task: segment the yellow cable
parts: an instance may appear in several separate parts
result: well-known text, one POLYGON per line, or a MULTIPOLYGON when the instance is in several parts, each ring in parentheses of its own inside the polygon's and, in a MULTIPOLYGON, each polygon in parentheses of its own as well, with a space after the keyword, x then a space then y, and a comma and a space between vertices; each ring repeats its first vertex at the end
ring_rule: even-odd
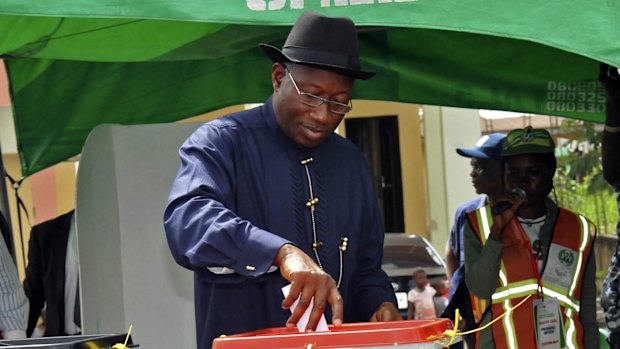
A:
POLYGON ((124 344, 116 343, 118 344, 113 345, 112 349, 128 349, 128 347, 126 345, 130 336, 130 335, 132 328, 133 325, 131 323, 130 326, 124 342, 124 344))
POLYGON ((457 332, 459 327, 460 313, 459 308, 456 308, 455 315, 455 320, 454 329, 458 329, 456 330, 448 330, 444 332, 445 335, 447 331, 449 331, 453 332, 451 336, 450 335, 451 338, 447 346, 448 347, 453 344, 453 343, 456 338, 457 332))
MULTIPOLYGON (((461 332, 458 329, 460 314, 458 307, 455 312, 455 324, 453 330, 447 330, 443 332, 443 337, 438 338, 434 338, 435 339, 440 339, 450 337, 450 340, 446 347, 450 346, 454 341, 457 336, 469 335, 470 334, 481 331, 492 325, 496 322, 500 320, 505 316, 507 312, 502 313, 502 314, 483 326, 469 331, 461 332)), ((516 309, 526 302, 533 294, 530 294, 516 305, 510 309, 511 311, 516 309)), ((429 339, 433 339, 432 335, 429 339)))

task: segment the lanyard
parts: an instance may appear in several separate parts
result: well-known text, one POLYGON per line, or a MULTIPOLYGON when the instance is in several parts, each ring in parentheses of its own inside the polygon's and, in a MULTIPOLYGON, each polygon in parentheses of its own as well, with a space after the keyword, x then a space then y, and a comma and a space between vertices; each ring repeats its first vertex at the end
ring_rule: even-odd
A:
MULTIPOLYGON (((530 252, 530 260, 532 267, 536 274, 538 286, 538 291, 540 298, 544 299, 544 293, 542 283, 542 279, 539 270, 539 256, 541 256, 542 246, 542 241, 538 244, 535 254, 530 252)), ((531 241, 530 241, 521 224, 515 216, 514 220, 516 221, 519 233, 520 233, 525 245, 527 242, 527 248, 533 252, 532 247, 531 241)))

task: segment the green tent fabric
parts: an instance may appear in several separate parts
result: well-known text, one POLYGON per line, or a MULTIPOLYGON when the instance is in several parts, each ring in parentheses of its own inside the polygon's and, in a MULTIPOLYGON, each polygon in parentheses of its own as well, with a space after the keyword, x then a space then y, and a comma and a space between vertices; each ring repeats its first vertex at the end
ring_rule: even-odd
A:
POLYGON ((617 2, 602 0, 493 1, 425 0, 193 0, 175 1, 153 0, 0 0, 0 53, 8 72, 18 146, 24 175, 29 175, 79 153, 87 135, 97 125, 103 123, 133 124, 170 122, 234 104, 261 102, 271 93, 270 63, 261 53, 256 44, 263 42, 281 46, 290 27, 304 10, 312 10, 333 16, 349 16, 360 26, 362 67, 380 71, 376 78, 356 83, 354 98, 409 102, 438 105, 505 110, 563 116, 600 122, 604 119, 605 93, 597 79, 599 62, 620 66, 620 19, 617 2))

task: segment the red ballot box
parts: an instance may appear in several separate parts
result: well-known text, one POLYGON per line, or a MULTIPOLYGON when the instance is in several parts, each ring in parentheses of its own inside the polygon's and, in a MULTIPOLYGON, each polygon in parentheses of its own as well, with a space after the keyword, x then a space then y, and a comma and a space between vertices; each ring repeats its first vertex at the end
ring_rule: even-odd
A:
POLYGON ((453 325, 449 319, 438 319, 434 320, 421 320, 363 323, 351 323, 336 327, 329 325, 329 332, 306 332, 300 333, 297 329, 277 328, 272 328, 216 338, 213 343, 213 349, 306 349, 343 348, 368 348, 431 349, 442 348, 450 340, 443 335, 445 330, 453 330, 453 325))

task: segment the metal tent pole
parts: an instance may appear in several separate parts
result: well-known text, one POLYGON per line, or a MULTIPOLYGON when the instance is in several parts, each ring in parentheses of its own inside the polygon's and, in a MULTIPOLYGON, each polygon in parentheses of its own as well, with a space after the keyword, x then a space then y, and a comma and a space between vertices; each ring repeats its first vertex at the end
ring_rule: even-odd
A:
POLYGON ((9 204, 8 203, 8 195, 6 183, 5 176, 6 175, 2 157, 1 144, 0 145, 0 176, 1 180, 0 189, 0 229, 3 237, 5 241, 10 253, 14 261, 16 262, 15 247, 13 238, 9 204))

